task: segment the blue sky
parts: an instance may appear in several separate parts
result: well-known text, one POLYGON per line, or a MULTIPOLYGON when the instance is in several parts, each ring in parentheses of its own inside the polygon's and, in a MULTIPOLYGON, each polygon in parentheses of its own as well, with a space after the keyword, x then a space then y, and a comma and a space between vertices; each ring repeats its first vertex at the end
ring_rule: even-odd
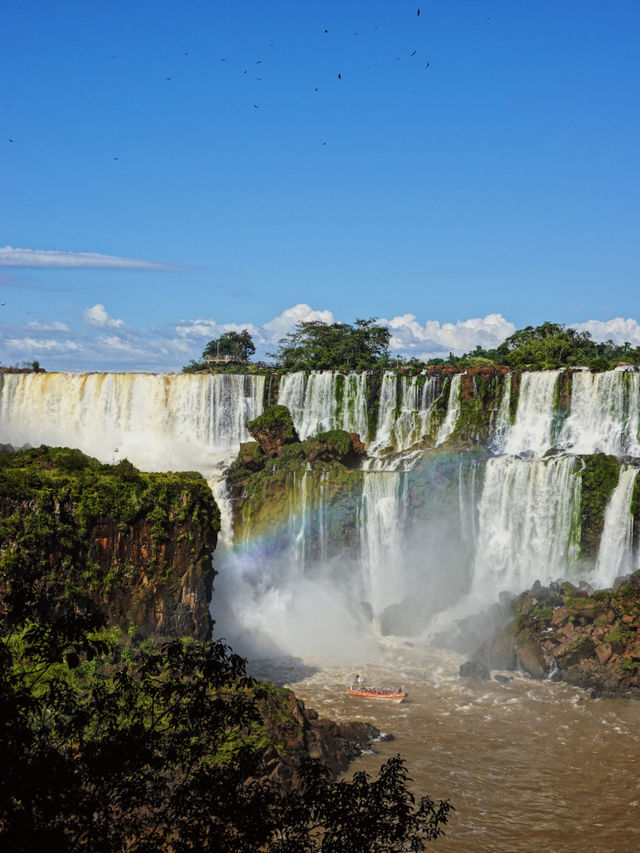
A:
POLYGON ((4 365, 37 358, 47 369, 176 369, 200 353, 206 341, 228 328, 250 328, 263 355, 295 322, 308 317, 345 321, 374 316, 390 324, 395 351, 425 356, 497 343, 517 328, 550 320, 591 330, 595 336, 640 344, 640 157, 640 5, 637 1, 465 0, 357 2, 136 1, 5 0, 0 42, 0 301, 0 360, 4 365))

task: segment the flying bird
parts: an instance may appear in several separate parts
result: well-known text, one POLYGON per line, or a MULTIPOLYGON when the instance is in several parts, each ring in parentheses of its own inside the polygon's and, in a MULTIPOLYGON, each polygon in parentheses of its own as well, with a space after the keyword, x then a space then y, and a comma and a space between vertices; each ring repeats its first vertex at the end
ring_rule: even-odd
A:
POLYGON ((410 56, 415 56, 417 51, 415 50, 413 50, 410 54, 410 56))
POLYGON ((428 60, 425 66, 426 70, 427 69, 430 67, 430 63, 428 60))
POLYGON ((8 141, 11 143, 15 142, 14 141, 14 139, 10 138, 8 138, 8 141))
POLYGON ((421 12, 420 8, 418 8, 417 11, 417 16, 419 17, 421 12))
POLYGON ((341 73, 338 73, 338 79, 341 79, 341 73))
POLYGON ((257 109, 259 108, 259 105, 253 104, 253 107, 257 109))

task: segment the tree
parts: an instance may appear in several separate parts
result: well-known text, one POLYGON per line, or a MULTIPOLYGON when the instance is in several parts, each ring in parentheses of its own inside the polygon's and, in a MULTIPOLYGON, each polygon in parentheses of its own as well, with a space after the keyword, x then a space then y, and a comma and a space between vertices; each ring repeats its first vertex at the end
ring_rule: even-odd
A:
POLYGON ((265 745, 259 704, 274 689, 246 677, 244 662, 222 643, 174 641, 157 648, 129 647, 113 643, 111 656, 80 660, 75 652, 60 663, 60 646, 45 642, 36 622, 29 621, 17 632, 0 626, 0 762, 0 847, 24 852, 45 847, 49 851, 157 851, 229 853, 310 853, 319 849, 332 853, 396 853, 423 850, 424 843, 441 835, 451 807, 446 800, 437 804, 425 797, 416 804, 402 758, 389 759, 375 780, 360 771, 351 781, 331 782, 324 767, 310 758, 300 762, 297 787, 284 791, 277 780, 267 776, 273 746, 265 745))
POLYGON ((240 361, 246 361, 254 354, 256 349, 251 336, 247 329, 243 329, 241 332, 231 331, 223 333, 218 339, 213 339, 207 343, 202 354, 204 359, 207 355, 215 356, 228 356, 240 361))
POLYGON ((279 367, 289 370, 321 369, 368 369, 386 364, 389 358, 388 347, 391 335, 389 328, 377 324, 375 317, 367 320, 357 319, 353 325, 338 323, 330 324, 315 320, 299 322, 295 329, 280 340, 278 352, 270 355, 275 358, 279 367))

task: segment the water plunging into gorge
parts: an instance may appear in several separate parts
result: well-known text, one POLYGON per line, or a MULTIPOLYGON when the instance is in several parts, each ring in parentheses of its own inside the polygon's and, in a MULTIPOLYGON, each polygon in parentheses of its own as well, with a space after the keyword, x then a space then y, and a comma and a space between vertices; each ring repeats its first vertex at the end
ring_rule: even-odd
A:
MULTIPOLYGON (((295 373, 281 376, 276 399, 289 408, 301 439, 335 428, 358 434, 366 444, 369 459, 353 477, 350 495, 339 494, 331 469, 291 471, 280 486, 286 493, 286 520, 269 530, 255 528, 248 514, 235 523, 237 543, 252 569, 244 574, 243 596, 254 588, 253 609, 259 611, 269 593, 282 599, 295 584, 310 584, 334 599, 358 632, 366 621, 397 633, 416 632, 421 611, 425 619, 470 593, 490 598, 503 588, 519 591, 538 579, 545 582, 561 576, 596 576, 607 583, 635 566, 639 558, 632 517, 639 452, 640 373, 620 370, 594 375, 586 371, 504 374, 493 378, 488 403, 477 389, 481 376, 422 372, 415 375, 323 372, 295 373), (620 458, 620 482, 608 497, 599 551, 590 555, 581 552, 581 518, 588 495, 582 490, 584 460, 600 452, 620 458), (349 515, 353 532, 348 542, 336 541, 336 513, 349 515)), ((225 543, 232 542, 231 508, 221 473, 249 437, 245 424, 264 410, 267 388, 264 375, 4 374, 0 379, 0 441, 17 446, 44 443, 75 446, 109 463, 126 457, 140 467, 152 470, 197 469, 207 476, 223 508, 225 543)))

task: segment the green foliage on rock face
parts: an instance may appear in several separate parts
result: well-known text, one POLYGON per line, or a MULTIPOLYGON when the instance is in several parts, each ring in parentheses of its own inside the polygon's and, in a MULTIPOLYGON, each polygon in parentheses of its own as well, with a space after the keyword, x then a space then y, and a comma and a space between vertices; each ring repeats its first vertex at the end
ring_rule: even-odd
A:
POLYGON ((278 352, 270 354, 276 361, 278 367, 285 370, 321 370, 344 369, 355 370, 368 369, 386 365, 389 358, 388 349, 391 333, 387 327, 378 325, 373 318, 368 320, 357 319, 353 325, 338 323, 329 324, 318 321, 305 321, 297 324, 295 330, 281 339, 278 352))
POLYGON ((298 440, 297 435, 291 414, 288 408, 282 405, 275 404, 267 407, 262 414, 253 420, 247 423, 247 429, 252 436, 265 430, 277 432, 281 437, 284 443, 290 443, 298 440))
POLYGON ((581 524, 581 554, 585 557, 596 557, 604 524, 604 517, 608 501, 618 482, 620 469, 620 462, 616 457, 603 454, 597 454, 590 456, 582 457, 583 465, 581 477, 581 506, 580 510, 581 524))
MULTIPOLYGON (((238 541, 246 541, 259 536, 267 536, 274 548, 286 546, 286 535, 277 536, 290 526, 292 511, 299 510, 303 477, 305 482, 306 506, 309 518, 317 525, 319 517, 317 511, 321 501, 329 542, 342 553, 358 541, 357 516, 362 487, 362 472, 346 466, 356 463, 357 457, 349 434, 341 430, 332 430, 283 447, 281 453, 274 457, 263 451, 254 442, 242 445, 238 457, 226 474, 234 509, 234 528, 238 541)), ((316 529, 310 531, 305 547, 313 552, 316 529)))
POLYGON ((42 613, 58 595, 87 597, 107 605, 128 599, 126 590, 134 590, 141 610, 144 598, 181 581, 169 578, 174 569, 171 558, 180 548, 183 572, 209 554, 206 571, 210 571, 210 557, 220 525, 219 512, 205 479, 198 473, 147 474, 139 471, 125 459, 115 465, 105 465, 75 449, 43 447, 0 454, 0 592, 8 609, 29 605, 32 613, 42 613), (38 592, 28 603, 25 597, 29 590, 38 592), (140 564, 131 564, 133 551, 140 564))

